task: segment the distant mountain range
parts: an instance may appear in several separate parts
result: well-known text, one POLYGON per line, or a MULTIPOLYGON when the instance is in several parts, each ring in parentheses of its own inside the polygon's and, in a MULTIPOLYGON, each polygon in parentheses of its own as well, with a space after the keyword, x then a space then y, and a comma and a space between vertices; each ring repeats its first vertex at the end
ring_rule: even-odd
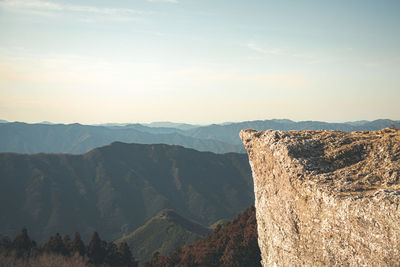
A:
POLYGON ((107 240, 123 240, 129 243, 138 259, 147 261, 155 249, 164 255, 176 247, 191 243, 207 234, 209 225, 216 229, 213 237, 160 259, 162 263, 176 259, 188 265, 193 258, 203 262, 212 258, 222 264, 225 260, 240 261, 240 250, 246 250, 249 259, 255 259, 254 234, 250 245, 236 248, 229 240, 233 236, 238 239, 239 227, 246 228, 246 235, 254 232, 254 209, 248 210, 242 219, 238 219, 231 234, 228 227, 222 232, 215 222, 224 222, 252 204, 254 200, 253 185, 248 159, 238 135, 239 130, 249 128, 259 130, 273 129, 284 130, 309 130, 326 129, 346 131, 376 130, 388 127, 400 127, 400 121, 385 120, 332 123, 311 121, 297 122, 286 120, 266 120, 203 126, 171 123, 133 124, 108 124, 95 126, 76 124, 52 124, 47 122, 38 124, 0 121, 0 157, 0 235, 14 236, 23 226, 29 229, 32 237, 41 243, 57 232, 72 234, 78 230, 86 242, 95 230, 107 240), (206 251, 209 244, 218 246, 210 257, 196 253, 196 248, 206 251), (251 221, 250 228, 243 224, 247 219, 251 221), (220 251, 227 245, 226 252, 220 251), (121 142, 138 143, 143 144, 129 144, 121 142))
POLYGON ((363 121, 340 123, 332 123, 313 121, 296 122, 289 120, 264 120, 262 121, 249 121, 237 123, 229 123, 201 126, 186 124, 163 122, 152 123, 147 125, 139 124, 105 124, 96 126, 76 124, 29 124, 16 122, 12 123, 5 122, 0 124, 0 152, 35 153, 84 153, 97 147, 107 145, 115 141, 131 143, 154 144, 160 143, 164 144, 179 145, 201 151, 209 151, 217 153, 237 152, 246 153, 238 136, 240 130, 245 129, 265 130, 269 129, 280 130, 315 130, 322 129, 346 131, 377 130, 387 127, 400 127, 400 121, 386 120, 363 121))
MULTIPOLYGON (((186 130, 196 128, 202 126, 200 125, 196 125, 184 123, 166 122, 153 122, 149 123, 140 123, 140 125, 141 125, 154 128, 173 128, 181 130, 186 130)), ((102 124, 98 124, 94 126, 98 126, 115 127, 123 127, 129 125, 139 125, 139 123, 131 124, 133 123, 104 123, 102 124)))
POLYGON ((145 124, 141 124, 143 125, 151 127, 156 127, 161 128, 159 127, 176 128, 182 130, 187 130, 199 127, 202 125, 196 125, 184 123, 165 122, 153 122, 151 123, 145 124))
POLYGON ((118 243, 123 242, 127 242, 133 253, 135 258, 142 262, 150 259, 154 251, 158 251, 162 255, 166 255, 177 247, 181 247, 192 243, 204 237, 213 230, 202 225, 187 219, 172 210, 163 210, 158 214, 133 232, 116 241, 118 243))
POLYGON ((306 121, 296 122, 289 120, 262 120, 258 121, 250 121, 221 125, 215 125, 217 124, 192 129, 186 132, 189 136, 202 139, 209 139, 222 141, 233 144, 242 144, 240 139, 238 136, 241 129, 251 129, 263 131, 268 129, 285 131, 294 130, 338 130, 347 132, 369 130, 369 131, 378 130, 387 127, 400 127, 400 121, 384 120, 366 121, 362 121, 354 123, 331 123, 315 121, 306 121))
POLYGON ((95 126, 76 124, 30 124, 16 122, 12 123, 0 123, 0 152, 33 153, 69 153, 78 154, 87 152, 97 147, 107 145, 115 141, 131 143, 152 144, 163 143, 161 144, 181 145, 188 148, 192 148, 201 151, 209 151, 219 153, 223 153, 235 151, 244 151, 241 144, 231 144, 210 139, 200 139, 181 134, 179 129, 157 128, 153 128, 140 125, 116 126, 104 127, 106 126, 95 126))
POLYGON ((115 142, 110 145, 95 149, 83 155, 53 154, 28 154, 0 153, 0 234, 14 236, 24 226, 29 229, 32 237, 39 242, 43 242, 56 232, 71 234, 78 230, 86 241, 95 229, 107 240, 115 240, 131 232, 145 223, 163 209, 173 209, 183 216, 205 225, 209 225, 223 218, 231 218, 253 203, 254 199, 252 178, 247 155, 234 153, 218 154, 187 149, 180 146, 127 144, 119 142, 115 142))

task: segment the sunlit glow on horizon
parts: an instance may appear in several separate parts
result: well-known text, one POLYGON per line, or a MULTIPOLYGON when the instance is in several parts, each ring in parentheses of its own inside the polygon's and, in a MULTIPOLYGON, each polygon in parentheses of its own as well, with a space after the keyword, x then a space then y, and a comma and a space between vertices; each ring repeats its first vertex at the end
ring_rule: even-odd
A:
POLYGON ((161 1, 138 0, 128 3, 121 1, 105 1, 98 3, 83 1, 0 0, 0 114, 0 118, 8 121, 82 123, 174 121, 201 124, 280 118, 299 120, 341 121, 372 120, 381 118, 400 119, 398 104, 400 99, 400 37, 398 33, 400 5, 396 0, 380 3, 375 1, 322 3, 317 1, 304 1, 294 3, 256 0, 247 2, 233 0, 229 5, 217 1, 167 0, 161 1))

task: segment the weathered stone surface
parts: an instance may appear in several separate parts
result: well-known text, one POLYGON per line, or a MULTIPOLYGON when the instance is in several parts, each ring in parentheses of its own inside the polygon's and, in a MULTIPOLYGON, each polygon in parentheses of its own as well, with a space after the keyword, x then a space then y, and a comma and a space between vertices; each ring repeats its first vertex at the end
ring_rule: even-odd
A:
POLYGON ((259 240, 263 266, 322 266, 326 265, 361 266, 400 266, 400 131, 392 129, 385 129, 377 132, 360 132, 346 133, 334 131, 271 131, 259 132, 251 130, 242 130, 240 136, 248 152, 253 173, 259 240))

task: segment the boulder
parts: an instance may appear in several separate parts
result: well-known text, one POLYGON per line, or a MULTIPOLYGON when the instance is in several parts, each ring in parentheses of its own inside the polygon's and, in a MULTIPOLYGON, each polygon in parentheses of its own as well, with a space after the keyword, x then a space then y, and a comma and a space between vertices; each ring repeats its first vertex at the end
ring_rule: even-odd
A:
POLYGON ((240 136, 248 153, 254 181, 255 201, 258 230, 258 240, 262 255, 262 266, 319 266, 323 265, 364 266, 400 266, 400 131, 395 129, 384 129, 379 131, 370 131, 346 133, 337 131, 292 131, 286 132, 270 130, 266 131, 242 130, 240 136))

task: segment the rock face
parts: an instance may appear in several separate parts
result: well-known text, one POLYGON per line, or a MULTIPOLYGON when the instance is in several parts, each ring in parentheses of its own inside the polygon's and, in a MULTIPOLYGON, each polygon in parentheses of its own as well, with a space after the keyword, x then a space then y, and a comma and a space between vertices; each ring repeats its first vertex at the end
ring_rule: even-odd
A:
POLYGON ((259 132, 252 130, 242 130, 240 136, 247 150, 253 173, 258 230, 258 240, 262 255, 262 266, 315 266, 328 265, 359 266, 363 265, 374 266, 400 266, 400 130, 384 129, 376 132, 360 132, 346 133, 335 131, 271 131, 259 132))

